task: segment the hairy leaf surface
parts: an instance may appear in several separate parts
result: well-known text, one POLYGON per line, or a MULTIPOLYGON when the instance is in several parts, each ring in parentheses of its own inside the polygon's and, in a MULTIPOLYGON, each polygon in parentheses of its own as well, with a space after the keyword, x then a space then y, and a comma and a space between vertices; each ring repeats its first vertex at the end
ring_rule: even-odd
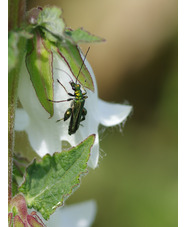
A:
POLYGON ((27 169, 24 182, 19 189, 20 192, 24 193, 27 204, 29 208, 33 208, 40 212, 45 219, 48 219, 58 206, 61 206, 63 203, 78 186, 80 182, 80 176, 87 173, 87 164, 89 157, 91 148, 94 142, 94 135, 90 135, 86 140, 81 143, 76 147, 74 147, 68 151, 64 151, 60 153, 56 153, 52 156, 48 154, 44 156, 41 162, 37 162, 34 160, 33 162, 27 169))

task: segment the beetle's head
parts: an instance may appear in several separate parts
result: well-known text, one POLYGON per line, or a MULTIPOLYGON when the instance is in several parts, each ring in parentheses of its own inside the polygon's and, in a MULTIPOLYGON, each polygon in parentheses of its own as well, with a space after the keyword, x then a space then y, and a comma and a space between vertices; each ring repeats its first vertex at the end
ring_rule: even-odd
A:
POLYGON ((74 91, 80 90, 81 87, 80 84, 77 84, 73 82, 70 82, 71 86, 74 91))

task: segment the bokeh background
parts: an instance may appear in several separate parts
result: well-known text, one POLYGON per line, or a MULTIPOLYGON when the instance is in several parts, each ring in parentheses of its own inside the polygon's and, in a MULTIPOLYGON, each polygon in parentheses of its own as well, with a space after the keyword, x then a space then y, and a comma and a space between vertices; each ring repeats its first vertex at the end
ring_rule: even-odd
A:
MULTIPOLYGON (((177 89, 177 65, 177 44, 177 27, 177 0, 51 0, 29 0, 28 9, 38 6, 55 5, 63 8, 63 16, 67 26, 76 29, 81 27, 90 32, 106 39, 105 43, 91 44, 91 49, 87 57, 92 66, 96 76, 99 92, 99 97, 107 101, 122 103, 126 102, 133 105, 133 113, 128 119, 123 129, 117 127, 104 130, 100 127, 100 137, 101 155, 99 166, 96 170, 90 170, 88 175, 82 179, 81 187, 67 200, 66 205, 92 199, 96 200, 98 208, 96 217, 93 227, 173 227, 177 226, 177 150, 178 146, 177 133, 177 103, 178 94, 177 89)), ((84 53, 89 45, 82 45, 81 47, 84 53)))

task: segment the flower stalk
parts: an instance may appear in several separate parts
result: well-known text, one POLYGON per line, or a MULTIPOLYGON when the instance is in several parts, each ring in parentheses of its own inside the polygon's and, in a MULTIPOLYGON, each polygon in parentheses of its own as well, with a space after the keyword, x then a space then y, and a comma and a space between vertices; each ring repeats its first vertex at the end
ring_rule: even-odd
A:
MULTIPOLYGON (((23 56, 25 44, 25 38, 21 37, 18 45, 20 49, 18 57, 19 61, 15 68, 14 68, 9 72, 8 79, 8 199, 9 203, 12 197, 12 175, 13 163, 14 141, 14 129, 15 111, 17 103, 17 94, 19 75, 19 71, 20 69, 23 56)), ((26 6, 26 1, 24 0, 17 0, 13 1, 9 0, 8 2, 9 16, 9 31, 10 31, 19 27, 24 19, 26 6)))
POLYGON ((13 70, 13 72, 11 72, 11 77, 9 74, 9 84, 8 105, 8 197, 9 201, 11 200, 12 196, 12 172, 13 160, 14 142, 14 126, 15 112, 17 96, 17 86, 18 78, 16 71, 18 70, 13 70))

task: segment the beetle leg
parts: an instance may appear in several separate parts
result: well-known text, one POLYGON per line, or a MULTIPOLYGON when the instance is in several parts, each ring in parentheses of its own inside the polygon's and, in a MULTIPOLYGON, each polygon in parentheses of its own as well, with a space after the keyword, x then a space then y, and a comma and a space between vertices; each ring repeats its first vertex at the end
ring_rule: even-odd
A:
POLYGON ((57 122, 61 121, 62 120, 66 121, 71 115, 72 113, 72 108, 71 108, 67 109, 67 110, 64 115, 64 118, 62 118, 56 121, 57 122))
POLYGON ((57 81, 64 89, 69 96, 71 96, 75 97, 75 95, 71 93, 69 93, 61 82, 57 79, 57 81))
POLYGON ((64 115, 64 120, 65 122, 68 118, 69 120, 70 115, 71 117, 72 112, 72 108, 68 108, 64 115))
POLYGON ((57 122, 58 122, 62 120, 64 120, 64 118, 62 118, 56 121, 57 122))
POLYGON ((75 95, 71 93, 68 93, 69 96, 71 96, 75 97, 75 95))
POLYGON ((74 100, 74 98, 70 98, 66 100, 62 100, 56 101, 48 99, 48 101, 52 102, 57 103, 68 101, 70 101, 74 100))
POLYGON ((80 121, 84 121, 85 119, 86 113, 87 115, 87 110, 84 108, 83 107, 82 113, 82 117, 80 121))

